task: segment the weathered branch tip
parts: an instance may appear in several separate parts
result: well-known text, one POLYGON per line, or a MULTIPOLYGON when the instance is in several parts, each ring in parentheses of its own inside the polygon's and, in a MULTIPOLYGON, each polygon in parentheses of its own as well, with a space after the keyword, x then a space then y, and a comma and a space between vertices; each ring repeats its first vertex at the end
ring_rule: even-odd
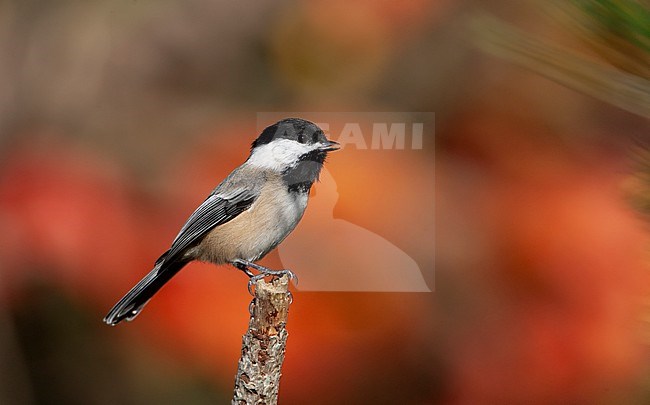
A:
POLYGON ((242 351, 237 373, 232 404, 237 405, 273 405, 277 403, 282 364, 284 359, 288 333, 285 328, 291 297, 288 288, 290 279, 284 275, 278 278, 274 277, 269 283, 262 278, 255 283, 254 296, 248 330, 242 340, 242 351))

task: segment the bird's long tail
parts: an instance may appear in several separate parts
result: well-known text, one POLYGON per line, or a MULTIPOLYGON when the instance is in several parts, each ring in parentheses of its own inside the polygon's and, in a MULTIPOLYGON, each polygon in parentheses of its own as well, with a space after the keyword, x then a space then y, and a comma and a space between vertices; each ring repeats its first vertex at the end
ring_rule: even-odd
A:
POLYGON ((109 312, 104 319, 104 322, 110 325, 115 325, 125 319, 129 321, 135 318, 146 304, 161 287, 166 283, 180 270, 188 263, 184 261, 175 261, 167 264, 162 256, 157 262, 152 271, 148 274, 129 291, 109 312))

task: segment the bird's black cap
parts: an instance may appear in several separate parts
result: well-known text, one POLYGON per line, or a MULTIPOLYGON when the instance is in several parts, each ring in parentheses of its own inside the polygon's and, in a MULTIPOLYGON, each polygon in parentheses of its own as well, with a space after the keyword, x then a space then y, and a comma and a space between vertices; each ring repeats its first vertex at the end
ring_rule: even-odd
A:
POLYGON ((300 118, 286 118, 264 129, 258 138, 252 143, 251 148, 253 149, 261 145, 267 144, 276 139, 280 138, 293 140, 301 143, 310 144, 319 142, 323 143, 327 143, 328 141, 323 132, 318 126, 311 122, 300 118))

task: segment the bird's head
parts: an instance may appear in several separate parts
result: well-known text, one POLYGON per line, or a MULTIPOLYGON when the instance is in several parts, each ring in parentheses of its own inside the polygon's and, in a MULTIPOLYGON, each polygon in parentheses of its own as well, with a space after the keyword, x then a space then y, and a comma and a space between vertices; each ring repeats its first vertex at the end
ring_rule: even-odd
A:
POLYGON ((328 152, 339 149, 340 145, 336 142, 327 139, 322 130, 312 122, 297 118, 286 118, 266 128, 252 144, 250 157, 247 161, 250 165, 283 173, 303 163, 313 162, 320 167, 324 162, 328 152))

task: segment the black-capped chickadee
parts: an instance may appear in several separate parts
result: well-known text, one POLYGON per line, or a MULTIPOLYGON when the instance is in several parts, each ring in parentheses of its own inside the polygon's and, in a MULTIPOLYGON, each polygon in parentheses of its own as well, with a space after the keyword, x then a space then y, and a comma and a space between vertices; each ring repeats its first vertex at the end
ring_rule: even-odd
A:
POLYGON ((105 324, 114 325, 125 319, 129 321, 136 317, 145 305, 159 289, 190 261, 196 260, 218 264, 231 264, 254 278, 251 268, 260 271, 262 275, 283 273, 254 264, 285 239, 301 219, 306 208, 310 188, 318 177, 328 152, 339 149, 339 144, 326 138, 322 130, 313 123, 298 118, 288 118, 266 128, 252 144, 250 156, 244 163, 229 174, 194 212, 183 226, 170 247, 155 263, 154 269, 138 283, 112 308, 104 319, 105 324))

